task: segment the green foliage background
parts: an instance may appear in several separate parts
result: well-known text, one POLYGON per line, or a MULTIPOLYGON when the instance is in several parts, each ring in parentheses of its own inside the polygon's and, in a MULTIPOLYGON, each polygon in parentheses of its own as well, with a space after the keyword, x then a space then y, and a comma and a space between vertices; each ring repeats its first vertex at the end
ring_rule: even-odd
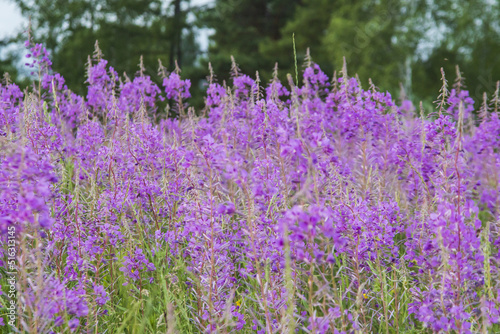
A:
MULTIPOLYGON (((491 96, 500 77, 500 0, 436 0, 214 0, 203 6, 192 0, 9 0, 16 3, 25 17, 31 17, 34 41, 43 42, 52 52, 55 71, 62 73, 69 87, 80 94, 85 94, 85 65, 97 39, 105 57, 119 73, 127 72, 130 78, 138 69, 139 57, 143 55, 147 73, 161 85, 161 80, 157 75, 158 59, 172 72, 175 68, 175 60, 182 67, 182 75, 193 80, 193 105, 202 107, 204 84, 210 62, 219 81, 227 80, 230 76, 230 56, 234 56, 242 71, 253 76, 257 70, 262 81, 270 81, 275 63, 279 66, 281 80, 294 71, 292 35, 295 34, 298 58, 303 60, 309 47, 312 58, 329 75, 341 68, 344 55, 351 74, 358 74, 362 83, 367 85, 369 77, 381 89, 397 92, 402 85, 407 95, 415 102, 422 100, 428 104, 435 98, 440 86, 440 70, 442 66, 450 79, 455 76, 455 66, 459 65, 471 95, 479 104, 484 91, 491 96), (203 53, 195 37, 201 28, 211 31, 208 50, 203 53)), ((8 72, 20 83, 19 54, 10 54, 0 60, 0 73, 8 72)), ((21 34, 16 38, 0 41, 0 49, 12 43, 22 43, 27 34, 21 34)))

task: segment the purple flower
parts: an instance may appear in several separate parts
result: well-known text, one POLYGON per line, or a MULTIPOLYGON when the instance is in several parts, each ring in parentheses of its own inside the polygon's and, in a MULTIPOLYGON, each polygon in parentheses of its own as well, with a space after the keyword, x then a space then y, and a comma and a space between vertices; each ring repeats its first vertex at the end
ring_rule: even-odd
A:
POLYGON ((136 248, 134 253, 124 257, 124 266, 119 269, 125 274, 126 282, 122 285, 129 285, 130 281, 134 282, 145 278, 147 276, 142 272, 147 270, 147 271, 151 272, 156 270, 154 264, 148 261, 141 248, 136 248))
POLYGON ((72 332, 76 331, 80 324, 80 323, 79 319, 73 318, 68 322, 68 326, 72 332))
POLYGON ((94 285, 94 291, 96 303, 101 306, 105 304, 106 302, 110 300, 110 299, 107 293, 102 285, 94 285))
POLYGON ((163 83, 163 87, 165 87, 166 96, 170 99, 179 97, 183 99, 187 99, 187 98, 191 97, 189 90, 191 86, 190 80, 181 80, 180 76, 177 73, 173 72, 168 77, 164 79, 163 83))

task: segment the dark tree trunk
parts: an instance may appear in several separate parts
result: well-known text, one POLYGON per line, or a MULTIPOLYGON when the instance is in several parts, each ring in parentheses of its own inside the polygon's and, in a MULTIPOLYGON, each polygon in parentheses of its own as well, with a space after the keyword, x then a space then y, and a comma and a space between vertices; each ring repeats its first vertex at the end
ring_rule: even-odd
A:
POLYGON ((182 16, 181 9, 181 0, 173 0, 174 10, 174 27, 172 36, 172 40, 170 52, 170 69, 173 69, 175 66, 175 60, 177 60, 178 65, 181 66, 182 60, 181 37, 182 37, 181 14, 182 16))

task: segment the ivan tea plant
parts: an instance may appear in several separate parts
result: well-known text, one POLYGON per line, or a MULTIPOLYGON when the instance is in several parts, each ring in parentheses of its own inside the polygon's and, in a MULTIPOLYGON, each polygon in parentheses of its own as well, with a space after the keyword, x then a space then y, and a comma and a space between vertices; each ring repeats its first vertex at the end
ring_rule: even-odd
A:
POLYGON ((499 91, 485 100, 477 113, 461 78, 450 88, 443 73, 443 85, 435 113, 418 112, 406 98, 396 103, 390 94, 381 92, 372 84, 364 90, 358 78, 349 77, 345 66, 332 80, 307 56, 300 83, 298 77, 282 84, 276 77, 267 84, 242 73, 233 59, 231 82, 216 82, 213 72, 208 79, 205 108, 197 111, 188 105, 190 84, 177 67, 170 74, 160 63, 161 88, 145 72, 141 62, 136 77, 119 76, 104 58, 97 45, 95 55, 88 60, 86 96, 78 96, 66 87, 63 76, 52 71, 50 58, 43 46, 29 42, 28 64, 37 78, 25 92, 7 79, 0 86, 0 192, 1 268, 0 323, 2 332, 61 333, 487 333, 500 332, 500 252, 500 146, 499 91), (9 294, 9 233, 13 229, 16 248, 15 294, 9 294), (9 323, 7 305, 15 305, 15 320, 9 323), (167 111, 158 108, 160 101, 167 102, 167 111), (171 111, 179 117, 165 117, 171 111))

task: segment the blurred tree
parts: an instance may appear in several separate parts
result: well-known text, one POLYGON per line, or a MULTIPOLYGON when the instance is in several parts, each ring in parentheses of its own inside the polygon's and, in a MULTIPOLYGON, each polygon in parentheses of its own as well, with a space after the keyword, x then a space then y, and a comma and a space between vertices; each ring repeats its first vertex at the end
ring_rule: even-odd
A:
POLYGON ((500 2, 496 0, 472 0, 468 1, 448 0, 440 0, 431 12, 432 20, 440 24, 435 31, 440 38, 439 42, 426 59, 422 59, 417 65, 423 69, 423 73, 414 81, 425 79, 427 84, 421 88, 419 96, 427 96, 436 92, 439 87, 439 68, 443 67, 449 80, 453 78, 455 73, 455 65, 459 65, 471 97, 476 101, 476 105, 480 105, 483 92, 487 93, 490 98, 495 90, 496 81, 500 80, 500 28, 499 24, 500 10, 500 2))
POLYGON ((31 17, 33 34, 36 42, 43 42, 52 53, 53 69, 63 74, 69 87, 81 94, 85 93, 85 66, 88 55, 92 55, 94 44, 97 39, 106 60, 120 73, 125 72, 130 76, 137 73, 140 56, 144 55, 144 62, 148 75, 161 84, 156 76, 159 58, 164 64, 169 65, 168 70, 173 72, 176 60, 187 67, 193 66, 200 50, 196 44, 194 31, 186 20, 190 6, 190 0, 172 0, 167 4, 161 0, 13 0, 19 7, 23 15, 31 17))
MULTIPOLYGON (((105 57, 119 72, 126 71, 131 75, 136 71, 140 55, 144 55, 144 62, 151 76, 155 77, 158 57, 173 71, 175 60, 183 67, 183 77, 191 77, 194 105, 201 106, 204 80, 209 60, 220 80, 229 78, 231 65, 229 56, 233 55, 243 72, 253 75, 259 70, 262 81, 269 81, 275 62, 279 64, 281 80, 288 73, 295 73, 292 34, 295 34, 298 62, 303 61, 307 48, 311 48, 311 57, 329 74, 341 68, 343 55, 347 59, 349 74, 358 73, 364 86, 370 77, 378 87, 395 93, 402 82, 407 94, 415 100, 422 99, 433 100, 440 88, 440 67, 444 67, 449 80, 453 81, 456 63, 460 66, 472 95, 476 100, 480 100, 482 91, 493 93, 496 80, 500 79, 500 0, 441 0, 437 1, 413 0, 216 0, 202 7, 190 7, 190 0, 10 0, 17 3, 25 16, 31 15, 36 39, 43 42, 53 51, 54 69, 65 76, 70 87, 79 92, 84 93, 83 81, 87 56, 92 53, 94 43, 97 38, 105 57), (194 23, 197 27, 214 29, 206 57, 200 62, 200 51, 195 38, 194 23), (195 13, 197 21, 188 24, 188 13, 195 13)), ((10 60, 5 60, 0 66, 10 66, 10 60)))
POLYGON ((338 70, 342 65, 342 56, 346 57, 350 74, 357 73, 363 83, 371 77, 378 87, 396 93, 401 82, 404 87, 407 95, 415 100, 421 99, 432 101, 440 88, 440 67, 444 68, 451 83, 455 75, 455 65, 459 65, 465 77, 472 96, 480 102, 483 90, 493 94, 495 87, 495 81, 500 79, 500 28, 498 24, 499 10, 499 1, 479 0, 464 1, 452 0, 443 0, 432 2, 421 0, 380 0, 376 1, 362 0, 353 1, 336 0, 320 48, 327 58, 326 66, 332 65, 338 70))
POLYGON ((425 8, 425 0, 404 1, 394 0, 367 1, 363 0, 354 2, 342 0, 337 2, 337 7, 332 12, 325 35, 322 41, 328 61, 338 69, 342 66, 342 59, 345 55, 351 75, 357 73, 363 83, 367 83, 369 78, 373 79, 375 84, 384 89, 397 90, 400 82, 405 84, 406 91, 411 94, 412 68, 417 56, 417 48, 419 43, 423 38, 422 22, 423 11, 417 12, 417 8, 425 8))
POLYGON ((444 67, 449 80, 453 81, 456 64, 460 66, 473 97, 479 101, 482 90, 493 93, 496 80, 500 79, 500 27, 497 22, 500 13, 498 0, 474 0, 468 1, 450 0, 430 1, 422 0, 305 0, 287 2, 276 0, 216 0, 213 8, 203 13, 201 20, 206 26, 215 29, 208 55, 216 73, 226 78, 230 67, 229 57, 233 54, 244 72, 253 74, 258 68, 263 78, 269 77, 274 61, 279 63, 281 78, 287 73, 294 73, 294 60, 291 34, 295 34, 298 62, 302 61, 308 47, 314 61, 320 65, 324 71, 331 74, 333 70, 341 68, 343 55, 347 59, 349 74, 357 73, 364 85, 370 77, 379 88, 396 93, 402 83, 407 95, 415 100, 422 99, 432 101, 440 89, 440 67, 444 67))
POLYGON ((281 30, 281 38, 277 41, 266 39, 262 41, 260 49, 267 57, 278 62, 281 73, 281 77, 287 73, 295 74, 293 42, 292 36, 295 35, 296 52, 298 64, 302 62, 306 55, 307 49, 310 49, 310 53, 314 61, 321 65, 323 71, 332 75, 333 68, 324 47, 323 39, 325 36, 327 26, 333 11, 338 5, 338 0, 301 0, 293 16, 286 23, 281 30))
MULTIPOLYGON (((230 56, 234 56, 242 71, 253 76, 258 69, 263 80, 269 79, 276 61, 280 61, 290 56, 293 62, 293 53, 281 55, 279 51, 275 51, 274 45, 283 38, 282 29, 294 14, 296 6, 302 0, 215 0, 214 6, 205 11, 199 13, 198 17, 202 26, 213 29, 215 34, 212 35, 207 57, 219 79, 225 79, 229 77, 231 66, 230 56)), ((291 48, 291 35, 289 41, 291 48)))

